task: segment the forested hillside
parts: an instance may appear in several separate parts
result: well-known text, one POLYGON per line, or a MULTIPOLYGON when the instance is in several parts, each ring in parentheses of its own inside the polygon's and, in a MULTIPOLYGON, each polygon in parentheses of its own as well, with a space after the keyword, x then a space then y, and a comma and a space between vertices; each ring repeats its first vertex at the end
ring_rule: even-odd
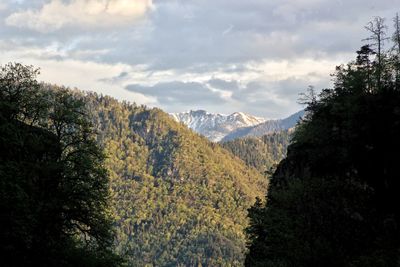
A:
POLYGON ((400 0, 329 1, 325 0, 239 1, 85 0, 0 0, 1 27, 0 32, 0 267, 400 267, 400 18, 395 9, 400 8, 400 0), (334 67, 338 59, 350 59, 356 39, 363 41, 350 62, 334 67), (362 29, 366 30, 365 37, 357 29, 366 17, 373 17, 362 29), (397 13, 390 21, 373 15, 397 13))
POLYGON ((115 216, 116 240, 118 252, 126 257, 131 266, 219 266, 239 266, 243 264, 245 248, 245 236, 243 231, 247 224, 247 209, 254 203, 255 197, 263 195, 267 187, 267 179, 255 170, 248 167, 240 160, 233 157, 230 153, 219 146, 196 134, 183 125, 176 122, 167 114, 158 109, 151 109, 126 103, 121 103, 112 98, 89 94, 84 98, 93 115, 93 120, 98 132, 98 142, 104 147, 107 158, 106 164, 110 174, 113 205, 112 209, 115 216))
POLYGON ((290 133, 291 131, 288 130, 265 135, 261 137, 251 137, 241 138, 226 142, 222 142, 220 145, 242 160, 249 166, 254 167, 262 173, 266 174, 285 157, 288 145, 290 141, 290 133))
POLYGON ((346 65, 338 66, 334 78, 334 88, 323 90, 318 96, 311 88, 304 98, 308 105, 306 118, 296 129, 286 157, 279 165, 271 180, 271 185, 265 202, 259 201, 250 209, 251 226, 246 230, 250 239, 249 252, 246 258, 246 266, 381 266, 400 266, 400 179, 399 158, 400 140, 400 21, 398 16, 394 20, 396 28, 391 42, 384 42, 388 50, 383 51, 383 42, 387 39, 385 21, 377 16, 366 28, 371 35, 368 39, 372 44, 362 46, 355 60, 346 65))
POLYGON ((0 126, 1 220, 4 227, 0 233, 2 238, 1 252, 7 254, 5 261, 15 262, 9 266, 31 265, 58 266, 112 266, 122 264, 114 252, 120 255, 128 266, 243 266, 246 247, 244 228, 248 225, 247 210, 258 197, 262 196, 267 187, 267 178, 253 168, 249 167, 220 146, 193 132, 159 109, 150 109, 94 94, 38 83, 35 79, 37 71, 32 67, 15 64, 7 64, 0 73, 0 126), (115 246, 109 245, 112 239, 115 246))

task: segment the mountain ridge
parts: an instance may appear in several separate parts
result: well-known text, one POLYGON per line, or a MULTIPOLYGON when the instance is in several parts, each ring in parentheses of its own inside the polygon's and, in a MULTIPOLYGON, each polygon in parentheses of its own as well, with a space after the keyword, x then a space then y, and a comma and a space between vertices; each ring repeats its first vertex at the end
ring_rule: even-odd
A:
POLYGON ((91 111, 93 122, 98 132, 97 137, 107 156, 106 166, 110 174, 112 202, 111 209, 116 221, 116 251, 121 255, 126 255, 128 263, 133 266, 242 266, 244 258, 246 240, 242 230, 248 225, 247 210, 254 202, 256 198, 264 195, 268 184, 268 179, 256 170, 220 146, 197 134, 184 125, 175 121, 168 114, 157 108, 149 108, 120 102, 108 96, 100 96, 93 93, 83 97, 91 111))
POLYGON ((305 111, 301 110, 283 119, 271 120, 266 121, 257 125, 246 127, 240 128, 235 130, 231 132, 227 135, 221 140, 223 142, 245 137, 260 137, 264 135, 281 131, 288 130, 296 126, 296 125, 301 119, 305 115, 305 111))
POLYGON ((214 142, 223 142, 249 136, 258 137, 268 134, 290 129, 293 128, 304 114, 304 110, 295 113, 283 119, 278 119, 268 120, 264 118, 255 116, 241 112, 235 112, 228 115, 217 113, 211 113, 204 110, 191 110, 189 111, 169 114, 174 120, 182 123, 194 131, 214 142))
POLYGON ((218 113, 210 113, 204 110, 191 110, 186 112, 176 113, 170 113, 170 116, 176 120, 176 121, 181 122, 196 132, 206 137, 210 140, 216 142, 220 141, 228 134, 236 129, 245 127, 254 126, 261 123, 267 121, 263 118, 254 116, 241 112, 235 112, 231 114, 227 115, 218 113))

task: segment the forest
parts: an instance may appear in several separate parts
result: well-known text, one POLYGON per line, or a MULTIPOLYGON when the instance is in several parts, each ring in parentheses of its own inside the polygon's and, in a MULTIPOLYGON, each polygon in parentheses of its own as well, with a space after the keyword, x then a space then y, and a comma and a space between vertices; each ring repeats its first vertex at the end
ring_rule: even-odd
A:
POLYGON ((396 15, 393 34, 389 34, 385 19, 376 16, 366 27, 369 36, 352 61, 337 67, 333 76, 333 87, 318 91, 311 87, 298 100, 307 106, 304 117, 295 128, 258 137, 248 137, 220 143, 213 143, 174 120, 162 110, 115 99, 109 96, 38 82, 38 68, 12 62, 0 67, 0 252, 3 266, 318 266, 400 266, 400 172, 398 168, 400 143, 400 19, 396 15))
POLYGON ((400 260, 400 212, 399 207, 400 173, 398 168, 400 140, 400 22, 398 15, 394 20, 395 31, 392 36, 388 36, 384 18, 377 17, 365 27, 371 35, 367 38, 368 44, 364 45, 358 50, 356 59, 345 65, 338 66, 334 75, 334 88, 324 89, 318 96, 311 86, 301 99, 307 104, 306 117, 294 132, 285 159, 281 161, 271 178, 267 198, 259 199, 249 211, 250 225, 246 230, 249 238, 248 251, 245 262, 245 266, 400 266, 400 260), (385 43, 387 50, 383 49, 385 43))
POLYGON ((192 266, 239 265, 243 262, 246 242, 244 229, 247 225, 247 210, 257 197, 262 197, 267 187, 267 178, 255 168, 248 167, 241 159, 235 157, 220 146, 193 132, 160 110, 118 101, 110 97, 39 83, 34 78, 38 71, 31 67, 13 63, 5 66, 2 72, 2 105, 4 117, 4 133, 2 137, 2 171, 7 179, 2 187, 3 218, 8 218, 5 223, 13 227, 4 231, 4 250, 7 260, 21 266, 28 262, 41 262, 45 265, 74 265, 81 254, 94 256, 86 262, 79 262, 80 266, 108 266, 121 264, 131 266, 192 266), (15 210, 5 208, 12 207, 19 209, 18 217, 11 216, 15 210), (47 228, 50 233, 44 235, 55 240, 41 240, 47 228), (22 135, 14 135, 14 128, 19 129, 22 135), (33 214, 29 217, 23 216, 28 209, 33 214), (35 251, 39 247, 44 248, 40 255, 35 251), (66 241, 70 246, 69 250, 64 251, 66 241), (19 158, 13 153, 30 156, 19 158), (15 195, 14 186, 22 192, 15 195), (55 249, 54 254, 44 252, 51 249, 55 249), (52 229, 55 222, 59 224, 58 228, 52 229), (46 246, 34 245, 42 241, 46 246), (13 177, 21 177, 16 182, 13 177), (20 257, 21 252, 26 258, 20 257))

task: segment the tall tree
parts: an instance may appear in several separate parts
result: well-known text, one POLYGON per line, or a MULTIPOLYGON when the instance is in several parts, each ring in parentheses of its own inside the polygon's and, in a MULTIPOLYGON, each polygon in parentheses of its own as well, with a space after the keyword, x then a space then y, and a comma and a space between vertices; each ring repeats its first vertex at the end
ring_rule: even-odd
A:
MULTIPOLYGON (((250 226, 247 230, 249 238, 246 266, 400 266, 400 209, 398 205, 400 201, 400 172, 397 155, 400 148, 400 115, 399 111, 400 93, 395 83, 394 67, 390 60, 383 60, 378 64, 379 56, 371 62, 371 72, 382 71, 380 87, 369 88, 366 72, 371 52, 368 46, 363 46, 358 53, 357 59, 346 66, 338 66, 333 89, 324 89, 319 95, 316 101, 309 100, 307 110, 308 115, 296 129, 286 157, 278 166, 271 180, 267 197, 264 203, 257 202, 255 206, 249 210, 250 226)), ((390 52, 381 50, 380 58, 390 58, 390 52)))
POLYGON ((104 157, 102 151, 96 144, 92 127, 84 103, 65 89, 54 91, 43 90, 36 80, 37 70, 30 66, 10 63, 2 67, 0 74, 0 171, 2 178, 0 185, 1 196, 0 217, 2 221, 1 238, 1 252, 4 260, 10 266, 74 266, 110 266, 117 265, 119 261, 110 250, 111 240, 111 219, 107 211, 108 197, 108 176, 103 164, 104 157))
POLYGON ((373 87, 373 84, 371 80, 372 69, 372 65, 371 56, 377 54, 371 49, 370 45, 365 45, 361 47, 361 48, 357 53, 356 63, 358 70, 358 71, 361 75, 360 79, 365 79, 366 90, 371 91, 372 91, 373 87))
POLYGON ((386 35, 387 26, 385 24, 385 19, 380 17, 375 17, 374 20, 369 22, 365 28, 365 29, 371 33, 371 36, 363 40, 368 41, 372 41, 371 45, 377 47, 377 52, 376 50, 377 58, 377 64, 378 66, 376 70, 377 70, 377 88, 381 88, 382 63, 383 57, 383 52, 382 54, 384 42, 389 39, 386 35))
POLYGON ((394 24, 394 32, 392 36, 392 40, 394 44, 393 47, 394 53, 393 57, 393 61, 396 73, 396 84, 397 88, 400 88, 400 18, 397 12, 396 15, 393 20, 394 24))
POLYGON ((400 54, 400 18, 397 12, 396 15, 393 19, 394 24, 394 28, 395 30, 392 37, 392 40, 394 44, 394 46, 398 53, 400 54))

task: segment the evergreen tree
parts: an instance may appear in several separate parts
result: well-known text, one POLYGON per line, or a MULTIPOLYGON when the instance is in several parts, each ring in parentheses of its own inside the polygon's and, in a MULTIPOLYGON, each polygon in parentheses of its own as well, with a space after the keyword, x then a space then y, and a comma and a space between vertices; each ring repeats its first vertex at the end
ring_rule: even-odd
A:
POLYGON ((265 175, 270 174, 272 169, 275 168, 279 161, 283 159, 286 154, 287 147, 289 143, 291 130, 286 130, 258 137, 247 137, 221 143, 222 148, 223 147, 239 158, 243 160, 247 165, 255 168, 265 175))
POLYGON ((248 225, 247 210, 258 195, 260 198, 267 187, 267 178, 256 170, 247 166, 240 160, 220 146, 193 132, 184 125, 177 122, 168 114, 156 108, 151 109, 126 102, 121 103, 110 97, 90 93, 83 96, 92 114, 93 122, 98 132, 98 142, 104 147, 107 156, 106 163, 111 178, 112 204, 111 208, 114 213, 116 234, 115 241, 118 253, 126 256, 129 266, 242 266, 244 259, 245 241, 244 228, 248 225))
MULTIPOLYGON (((307 116, 296 129, 286 157, 279 165, 271 180, 267 198, 264 203, 258 202, 250 211, 250 226, 247 230, 249 239, 246 266, 400 266, 400 209, 398 205, 400 201, 400 172, 397 155, 400 148, 400 91, 396 70, 399 56, 398 52, 383 51, 381 45, 375 53, 367 44, 357 52, 357 59, 344 66, 337 67, 333 89, 323 89, 318 98, 308 103, 307 116)), ((383 19, 380 19, 371 24, 371 29, 378 30, 380 44, 384 39, 383 19)))

